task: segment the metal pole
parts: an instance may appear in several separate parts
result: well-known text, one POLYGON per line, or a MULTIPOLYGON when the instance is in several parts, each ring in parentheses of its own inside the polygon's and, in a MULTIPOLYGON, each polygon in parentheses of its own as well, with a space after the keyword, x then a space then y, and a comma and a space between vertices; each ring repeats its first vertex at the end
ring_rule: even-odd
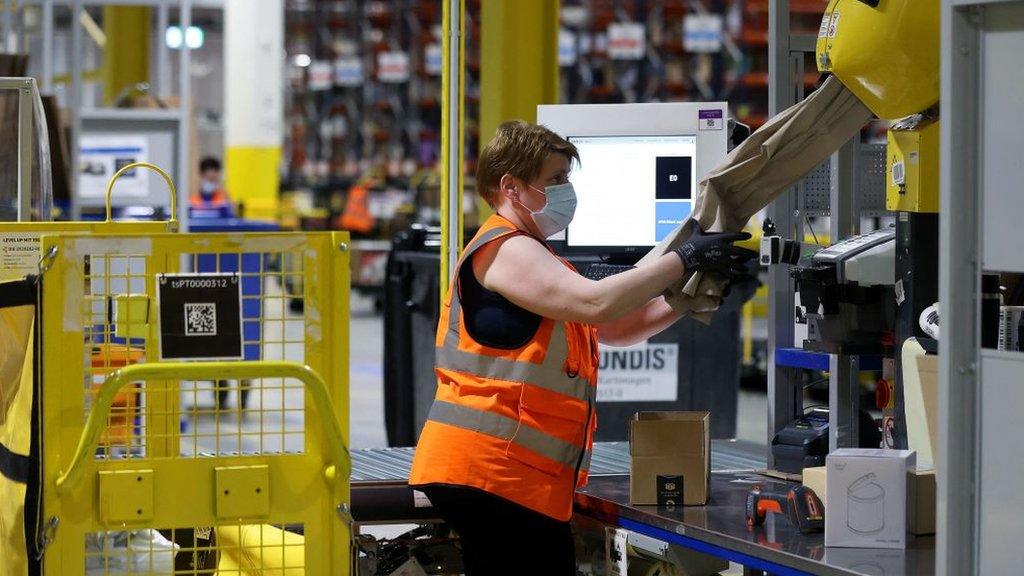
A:
POLYGON ((13 53, 17 52, 17 44, 14 29, 14 0, 6 0, 3 5, 4 9, 4 23, 3 21, 5 51, 9 53, 13 53))
POLYGON ((461 202, 460 175, 462 170, 459 146, 460 138, 460 120, 462 103, 460 99, 461 69, 459 71, 461 38, 461 0, 449 0, 451 19, 449 35, 449 48, 447 56, 449 60, 449 100, 447 104, 449 113, 448 136, 448 144, 450 148, 448 167, 448 221, 449 231, 446 257, 448 262, 448 274, 453 274, 461 248, 459 241, 459 214, 461 210, 461 202))
POLYGON ((18 101, 19 108, 18 139, 19 154, 18 165, 18 221, 29 221, 33 219, 31 211, 32 203, 32 171, 33 149, 35 144, 33 126, 33 107, 32 88, 34 80, 30 79, 23 79, 23 84, 18 91, 19 96, 18 101))
POLYGON ((845 447, 857 447, 859 436, 859 394, 858 380, 860 369, 859 356, 852 356, 831 354, 829 358, 829 452, 845 447))
POLYGON ((53 89, 52 83, 53 73, 53 45, 54 41, 53 34, 53 0, 43 0, 42 5, 42 14, 41 18, 42 38, 41 91, 45 93, 51 93, 53 89))
POLYGON ((165 37, 166 31, 169 26, 169 13, 168 0, 161 0, 157 13, 158 17, 158 28, 156 36, 156 48, 157 58, 156 65, 157 69, 156 74, 156 93, 158 98, 166 100, 170 93, 170 73, 169 50, 166 44, 165 37))
MULTIPOLYGON (((189 129, 191 118, 191 50, 184 41, 180 53, 179 84, 180 92, 178 138, 177 171, 176 171, 178 198, 177 209, 179 213, 178 218, 181 222, 181 230, 189 230, 188 199, 191 189, 191 163, 189 129)), ((180 25, 184 35, 191 24, 192 0, 182 0, 180 10, 180 25)))
MULTIPOLYGON (((982 174, 979 127, 982 121, 980 84, 981 62, 978 8, 946 0, 942 2, 941 97, 943 108, 940 121, 940 221, 939 300, 942 304, 942 337, 939 342, 939 393, 936 569, 939 576, 978 574, 979 519, 977 515, 979 500, 979 380, 977 363, 980 345, 980 207, 982 174)), ((1013 423, 1006 423, 1008 433, 1013 423)))
POLYGON ((69 107, 71 111, 71 130, 72 134, 69 153, 72 170, 71 178, 72 190, 71 214, 73 220, 81 220, 80 178, 78 168, 78 163, 82 126, 83 89, 82 78, 82 70, 83 60, 82 49, 83 31, 80 23, 82 13, 84 9, 83 0, 72 0, 71 27, 71 40, 68 57, 71 71, 71 86, 69 107))
POLYGON ((856 135, 830 157, 830 221, 831 243, 856 235, 860 233, 860 210, 857 178, 860 136, 856 135))
MULTIPOLYGON (((786 426, 802 408, 802 391, 794 370, 776 366, 775 350, 794 346, 794 314, 795 300, 792 280, 784 266, 771 267, 769 274, 768 318, 769 337, 767 410, 768 414, 766 434, 769 443, 776 433, 786 426)), ((769 115, 773 116, 796 103, 798 87, 794 87, 793 62, 790 52, 789 0, 769 0, 769 115)), ((767 215, 775 222, 782 235, 792 234, 802 229, 798 215, 798 196, 794 188, 778 197, 767 209, 767 215)), ((774 460, 769 450, 767 455, 768 467, 774 468, 774 460)))
MULTIPOLYGON (((829 451, 844 447, 859 447, 859 357, 833 354, 829 359, 829 451)), ((857 167, 856 163, 859 152, 859 134, 843 145, 830 159, 830 238, 833 243, 859 233, 860 225, 860 214, 856 181, 857 167)))

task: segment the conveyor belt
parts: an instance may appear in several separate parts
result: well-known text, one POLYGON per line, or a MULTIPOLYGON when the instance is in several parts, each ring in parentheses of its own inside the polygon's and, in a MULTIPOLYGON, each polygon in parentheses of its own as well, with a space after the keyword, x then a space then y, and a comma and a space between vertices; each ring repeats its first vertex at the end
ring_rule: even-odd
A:
MULTIPOLYGON (((412 490, 406 485, 414 451, 413 447, 352 450, 352 510, 354 518, 360 523, 389 523, 425 521, 436 518, 436 514, 424 501, 416 499, 412 490)), ((765 448, 751 443, 712 440, 712 470, 748 470, 763 469, 765 448)), ((595 443, 590 470, 591 477, 614 477, 628 474, 630 462, 628 442, 595 443)))
MULTIPOLYGON (((387 482, 407 480, 414 452, 414 448, 382 448, 382 449, 352 450, 352 482, 387 482)), ((746 470, 761 469, 765 467, 764 448, 750 443, 714 440, 712 444, 712 470, 746 470)), ((619 475, 629 473, 630 458, 628 442, 602 442, 594 445, 590 476, 619 475)))

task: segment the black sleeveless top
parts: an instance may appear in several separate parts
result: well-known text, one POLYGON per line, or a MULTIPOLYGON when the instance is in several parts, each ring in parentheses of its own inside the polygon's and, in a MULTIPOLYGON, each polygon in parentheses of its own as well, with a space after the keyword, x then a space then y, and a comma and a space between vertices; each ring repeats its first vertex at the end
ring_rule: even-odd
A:
POLYGON ((539 327, 542 317, 517 306, 498 293, 489 290, 482 286, 474 274, 471 261, 466 261, 460 271, 460 291, 463 319, 469 335, 480 344, 496 349, 518 349, 531 340, 539 327))

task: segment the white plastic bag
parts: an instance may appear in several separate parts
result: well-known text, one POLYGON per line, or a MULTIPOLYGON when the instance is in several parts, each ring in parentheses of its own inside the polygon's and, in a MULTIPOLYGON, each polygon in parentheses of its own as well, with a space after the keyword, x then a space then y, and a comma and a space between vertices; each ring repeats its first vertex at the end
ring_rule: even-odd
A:
POLYGON ((112 531, 87 534, 86 539, 86 576, 130 575, 137 574, 172 575, 174 571, 174 557, 180 547, 163 537, 158 531, 149 529, 130 531, 112 531))

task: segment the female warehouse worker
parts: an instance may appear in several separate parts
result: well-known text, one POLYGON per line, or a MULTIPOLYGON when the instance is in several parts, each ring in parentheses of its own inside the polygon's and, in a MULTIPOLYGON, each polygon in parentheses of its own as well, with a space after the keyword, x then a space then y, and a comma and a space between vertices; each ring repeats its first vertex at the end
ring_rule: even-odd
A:
POLYGON ((689 271, 716 271, 730 278, 740 274, 753 253, 730 245, 746 234, 695 234, 682 246, 651 264, 597 281, 586 279, 551 251, 543 240, 567 227, 574 214, 577 199, 568 178, 572 160, 580 160, 574 146, 544 127, 516 120, 502 125, 478 158, 477 189, 495 210, 463 252, 446 305, 442 309, 436 338, 438 390, 416 450, 409 483, 426 494, 440 514, 460 536, 467 576, 575 574, 574 547, 569 525, 575 488, 585 483, 596 420, 595 397, 599 342, 620 346, 641 341, 673 324, 679 317, 659 294, 689 271))

